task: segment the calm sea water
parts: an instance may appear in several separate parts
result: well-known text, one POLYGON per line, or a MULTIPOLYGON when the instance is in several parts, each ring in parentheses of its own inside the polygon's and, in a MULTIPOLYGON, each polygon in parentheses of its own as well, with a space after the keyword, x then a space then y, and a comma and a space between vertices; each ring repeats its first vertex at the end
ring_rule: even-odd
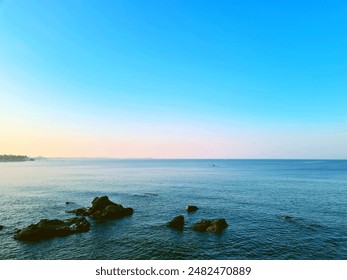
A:
POLYGON ((347 161, 289 160, 95 160, 76 160, 50 159, 32 162, 0 163, 0 224, 5 227, 0 232, 0 259, 347 259, 347 161), (68 210, 90 205, 93 197, 107 195, 113 201, 135 209, 134 215, 122 219, 96 223, 92 220, 89 232, 37 242, 24 242, 13 240, 14 231, 45 218, 67 219, 74 216, 68 210), (222 234, 193 232, 191 225, 200 219, 225 218, 230 225, 222 234), (186 223, 182 233, 169 228, 165 224, 178 214, 184 214, 186 223), (191 215, 184 212, 187 204, 197 205, 200 209, 191 215), (291 215, 293 219, 282 219, 282 215, 291 215), (67 201, 75 203, 66 205, 67 201))

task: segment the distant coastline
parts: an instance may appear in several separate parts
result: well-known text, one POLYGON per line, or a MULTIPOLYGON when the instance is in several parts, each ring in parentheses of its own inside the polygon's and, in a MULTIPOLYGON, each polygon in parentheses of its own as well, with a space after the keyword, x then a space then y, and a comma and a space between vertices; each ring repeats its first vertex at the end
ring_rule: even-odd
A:
POLYGON ((19 155, 0 155, 0 162, 19 162, 30 161, 34 161, 35 159, 27 156, 19 155))

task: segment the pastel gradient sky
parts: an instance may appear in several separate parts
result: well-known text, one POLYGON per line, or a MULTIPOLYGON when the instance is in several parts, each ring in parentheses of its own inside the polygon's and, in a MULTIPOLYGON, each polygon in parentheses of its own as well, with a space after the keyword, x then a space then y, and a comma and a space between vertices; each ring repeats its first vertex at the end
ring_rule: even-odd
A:
POLYGON ((347 1, 250 1, 246 0, 214 1, 167 1, 117 0, 113 1, 75 0, 0 0, 0 154, 25 154, 30 156, 63 157, 91 157, 218 158, 347 158, 347 1))

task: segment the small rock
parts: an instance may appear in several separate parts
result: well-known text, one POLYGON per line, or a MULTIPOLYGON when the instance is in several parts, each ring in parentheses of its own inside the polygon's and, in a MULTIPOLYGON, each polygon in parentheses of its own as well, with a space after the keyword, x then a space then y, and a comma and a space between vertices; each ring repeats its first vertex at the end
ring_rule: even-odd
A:
POLYGON ((198 207, 193 205, 190 205, 186 206, 186 211, 189 212, 194 212, 198 210, 198 207))
POLYGON ((73 202, 67 202, 65 204, 67 205, 72 204, 76 204, 73 202))
POLYGON ((182 215, 180 215, 176 217, 171 220, 168 224, 169 227, 180 230, 183 230, 184 224, 184 216, 182 215))
POLYGON ((285 215, 281 217, 284 219, 290 219, 294 217, 291 216, 285 215))
POLYGON ((17 231, 13 239, 21 240, 32 241, 38 241, 54 237, 70 235, 71 234, 89 231, 90 227, 90 223, 83 217, 81 218, 74 218, 63 221, 57 219, 51 220, 46 219, 42 219, 39 223, 30 225, 27 227, 17 231))
POLYGON ((228 225, 225 219, 206 220, 202 219, 204 220, 201 220, 194 225, 193 228, 195 231, 204 232, 216 232, 214 233, 220 232, 226 228, 228 227, 228 225))
POLYGON ((1 231, 4 227, 5 226, 0 225, 0 229, 1 231))
POLYGON ((225 219, 217 219, 212 221, 210 226, 205 230, 208 232, 219 232, 223 230, 228 227, 228 225, 225 219))

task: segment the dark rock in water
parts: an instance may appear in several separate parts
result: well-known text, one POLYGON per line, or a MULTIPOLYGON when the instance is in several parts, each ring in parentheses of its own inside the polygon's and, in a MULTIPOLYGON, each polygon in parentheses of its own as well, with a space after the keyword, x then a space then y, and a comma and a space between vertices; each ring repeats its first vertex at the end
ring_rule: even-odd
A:
POLYGON ((285 215, 281 217, 284 219, 290 219, 294 217, 291 216, 285 215))
POLYGON ((195 231, 204 232, 216 232, 214 233, 220 232, 226 228, 228 227, 228 225, 225 219, 206 220, 203 219, 196 223, 193 228, 195 231))
POLYGON ((96 197, 92 202, 92 207, 88 208, 81 208, 70 211, 67 212, 71 213, 75 213, 76 215, 89 216, 95 220, 108 219, 120 218, 126 216, 132 215, 133 213, 133 209, 131 208, 124 208, 121 204, 117 204, 109 200, 107 196, 103 196, 101 197, 96 197))
POLYGON ((207 230, 208 226, 212 225, 211 224, 211 221, 208 221, 203 219, 201 220, 194 225, 193 228, 196 232, 197 231, 203 232, 207 230))
POLYGON ((65 204, 67 205, 72 204, 76 204, 73 202, 67 202, 65 204))
POLYGON ((168 224, 169 227, 174 228, 179 230, 183 230, 184 224, 184 216, 182 215, 180 215, 176 217, 171 220, 168 224))
POLYGON ((190 205, 186 206, 186 211, 189 212, 194 212, 198 210, 198 207, 193 205, 190 205))
POLYGON ((4 227, 5 226, 0 225, 0 229, 1 231, 4 227))
POLYGON ((228 227, 228 225, 225 219, 216 219, 211 222, 211 226, 209 226, 206 230, 206 231, 211 232, 219 232, 223 230, 228 227))
POLYGON ((39 223, 30 225, 27 227, 17 231, 13 239, 21 240, 32 241, 37 241, 54 237, 70 235, 71 234, 89 231, 90 227, 90 223, 83 216, 82 218, 74 218, 63 221, 57 219, 51 220, 46 219, 42 219, 39 223))

